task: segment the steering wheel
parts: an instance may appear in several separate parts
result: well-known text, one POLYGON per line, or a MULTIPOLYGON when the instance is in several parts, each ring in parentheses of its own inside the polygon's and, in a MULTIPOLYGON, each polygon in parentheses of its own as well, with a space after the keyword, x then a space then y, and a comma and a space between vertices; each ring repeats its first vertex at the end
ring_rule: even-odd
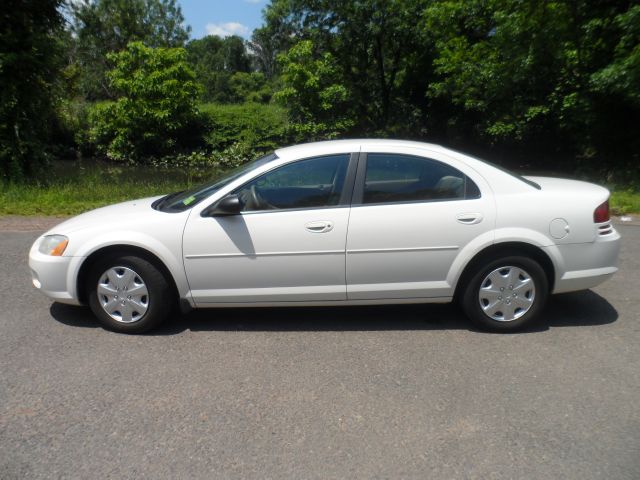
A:
POLYGON ((268 202, 258 193, 257 188, 254 183, 250 188, 250 198, 253 209, 263 210, 268 209, 275 209, 277 208, 268 202))

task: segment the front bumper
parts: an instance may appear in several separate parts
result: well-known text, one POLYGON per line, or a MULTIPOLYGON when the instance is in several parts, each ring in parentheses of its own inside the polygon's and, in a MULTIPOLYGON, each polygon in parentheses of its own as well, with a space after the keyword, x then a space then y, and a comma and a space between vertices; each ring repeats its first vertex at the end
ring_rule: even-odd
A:
POLYGON ((45 295, 61 303, 76 305, 80 305, 77 295, 75 282, 71 274, 71 266, 74 260, 78 259, 77 257, 53 256, 43 254, 38 251, 40 238, 34 244, 29 254, 29 263, 32 279, 32 284, 45 295))

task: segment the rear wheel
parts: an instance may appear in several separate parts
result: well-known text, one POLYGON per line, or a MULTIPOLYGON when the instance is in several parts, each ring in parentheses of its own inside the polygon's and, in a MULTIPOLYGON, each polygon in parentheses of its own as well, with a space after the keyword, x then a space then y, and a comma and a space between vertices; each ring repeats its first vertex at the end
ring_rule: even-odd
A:
POLYGON ((140 333, 148 331, 161 323, 168 317, 172 310, 174 296, 168 283, 162 272, 147 260, 134 256, 116 256, 98 262, 93 268, 89 277, 89 306, 104 327, 110 330, 125 333, 140 333))
POLYGON ((463 309, 469 318, 479 327, 487 330, 507 332, 519 330, 535 321, 545 305, 548 295, 548 282, 545 272, 537 262, 527 257, 515 256, 511 256, 494 260, 477 269, 464 291, 462 302, 463 309))

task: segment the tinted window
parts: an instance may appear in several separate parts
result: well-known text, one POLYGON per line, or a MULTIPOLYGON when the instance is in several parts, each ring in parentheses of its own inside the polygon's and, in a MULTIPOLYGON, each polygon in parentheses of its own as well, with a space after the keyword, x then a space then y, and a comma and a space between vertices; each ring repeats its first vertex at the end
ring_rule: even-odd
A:
POLYGON ((166 196, 158 200, 152 205, 155 209, 166 212, 180 212, 192 207, 241 176, 278 158, 274 153, 261 157, 249 163, 242 165, 228 172, 221 178, 219 178, 212 182, 187 191, 174 193, 166 196))
POLYGON ((469 177, 465 177, 465 199, 475 199, 481 197, 480 191, 477 185, 469 177))
POLYGON ((475 184, 467 186, 467 177, 459 171, 447 165, 436 161, 414 156, 393 154, 378 154, 367 154, 367 164, 363 198, 363 203, 382 203, 395 202, 464 199, 466 188, 471 193, 479 193, 475 184))
POLYGON ((253 211, 282 209, 324 207, 338 205, 340 200, 349 160, 349 154, 343 154, 306 159, 285 165, 263 175, 239 188, 236 192, 244 203, 243 211, 253 211))

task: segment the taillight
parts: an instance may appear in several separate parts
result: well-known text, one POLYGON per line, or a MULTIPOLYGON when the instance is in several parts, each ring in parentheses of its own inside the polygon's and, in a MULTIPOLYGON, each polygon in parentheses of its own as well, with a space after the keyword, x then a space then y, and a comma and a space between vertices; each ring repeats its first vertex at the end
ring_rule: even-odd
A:
POLYGON ((609 201, 608 199, 598 206, 595 210, 593 215, 594 217, 594 223, 601 223, 606 222, 610 220, 609 205, 609 201))

